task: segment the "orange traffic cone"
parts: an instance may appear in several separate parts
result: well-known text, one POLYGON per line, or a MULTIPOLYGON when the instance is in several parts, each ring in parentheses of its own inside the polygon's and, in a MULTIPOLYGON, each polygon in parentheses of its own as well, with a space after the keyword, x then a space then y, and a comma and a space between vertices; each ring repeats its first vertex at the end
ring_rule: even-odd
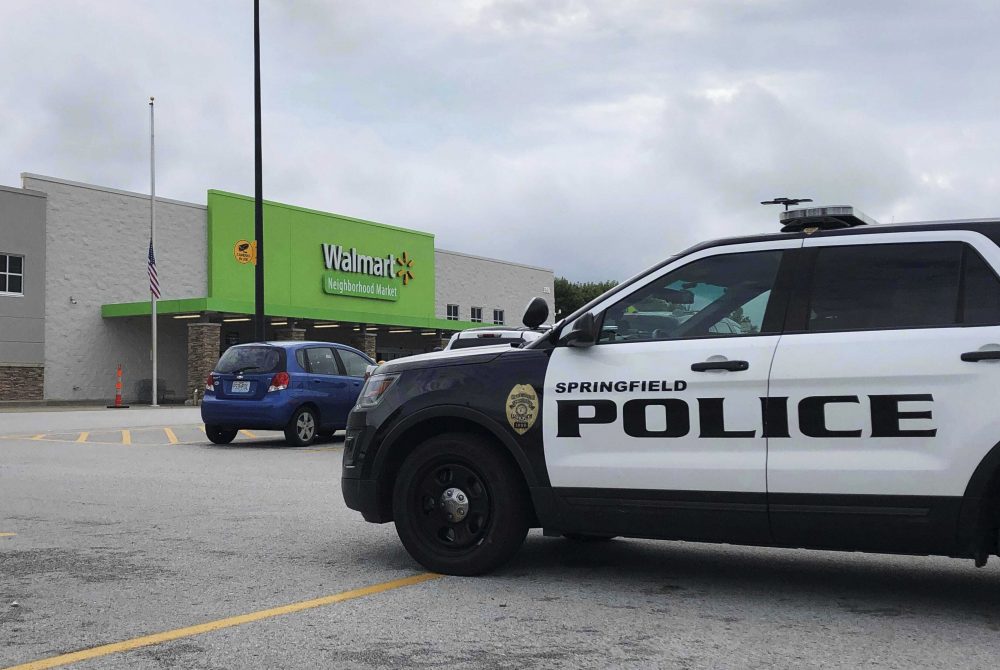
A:
POLYGON ((108 405, 107 408, 121 409, 122 408, 128 408, 128 405, 123 404, 122 394, 123 384, 123 373, 121 364, 118 364, 116 373, 115 394, 114 405, 108 405))

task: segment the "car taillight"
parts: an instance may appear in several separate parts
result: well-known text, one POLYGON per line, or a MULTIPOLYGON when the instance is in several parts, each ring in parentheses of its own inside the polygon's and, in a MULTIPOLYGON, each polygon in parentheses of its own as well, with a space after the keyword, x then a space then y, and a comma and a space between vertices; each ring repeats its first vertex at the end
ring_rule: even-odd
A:
POLYGON ((207 375, 205 383, 205 391, 214 391, 214 384, 215 382, 213 374, 211 373, 207 375))
POLYGON ((278 372, 273 377, 267 392, 272 392, 287 389, 289 384, 290 379, 287 372, 278 372))

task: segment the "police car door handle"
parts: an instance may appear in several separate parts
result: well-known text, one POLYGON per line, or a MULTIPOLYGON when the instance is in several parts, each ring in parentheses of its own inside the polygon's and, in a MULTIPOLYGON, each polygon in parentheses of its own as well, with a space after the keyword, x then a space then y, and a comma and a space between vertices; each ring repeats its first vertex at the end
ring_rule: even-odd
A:
POLYGON ((961 360, 967 362, 977 362, 987 360, 1000 360, 1000 351, 974 351, 961 354, 961 360))
POLYGON ((749 367, 749 362, 742 360, 734 360, 730 361, 708 361, 691 364, 691 370, 697 372, 702 372, 716 370, 723 370, 735 372, 740 371, 746 371, 749 367))

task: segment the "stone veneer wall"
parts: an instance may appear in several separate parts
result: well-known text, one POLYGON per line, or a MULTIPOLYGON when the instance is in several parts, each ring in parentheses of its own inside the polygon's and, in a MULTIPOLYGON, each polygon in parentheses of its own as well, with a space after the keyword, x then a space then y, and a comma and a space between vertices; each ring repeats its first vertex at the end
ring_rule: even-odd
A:
POLYGON ((43 399, 44 375, 44 366, 40 364, 0 364, 0 401, 30 401, 43 399))
POLYGON ((211 373, 219 357, 221 328, 221 324, 215 323, 196 322, 188 324, 187 349, 187 377, 186 398, 191 400, 196 390, 200 399, 204 394, 204 386, 207 375, 211 373))
POLYGON ((375 333, 369 332, 360 334, 354 337, 351 346, 362 351, 373 359, 376 359, 377 353, 377 338, 375 333))

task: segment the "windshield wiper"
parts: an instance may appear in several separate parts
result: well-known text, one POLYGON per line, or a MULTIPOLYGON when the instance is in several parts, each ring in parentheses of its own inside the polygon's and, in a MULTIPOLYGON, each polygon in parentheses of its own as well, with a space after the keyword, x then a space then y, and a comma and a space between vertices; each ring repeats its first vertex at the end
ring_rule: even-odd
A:
POLYGON ((262 369, 258 366, 249 366, 241 368, 234 370, 229 374, 241 374, 248 371, 253 370, 257 370, 262 369))

